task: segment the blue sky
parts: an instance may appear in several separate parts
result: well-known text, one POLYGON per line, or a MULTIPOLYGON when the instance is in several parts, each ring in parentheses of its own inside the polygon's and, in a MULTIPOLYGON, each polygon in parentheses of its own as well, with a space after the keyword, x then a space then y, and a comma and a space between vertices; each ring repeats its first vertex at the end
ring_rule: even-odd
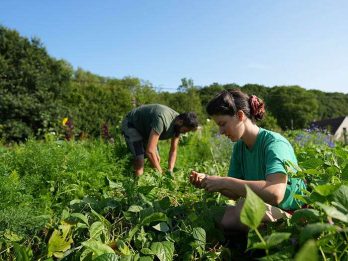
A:
POLYGON ((40 38, 51 56, 68 61, 75 69, 79 67, 99 75, 118 78, 134 76, 150 82, 154 87, 164 90, 176 90, 182 77, 193 78, 195 85, 201 86, 208 85, 214 82, 239 84, 256 83, 268 86, 281 85, 299 85, 307 89, 317 89, 329 92, 335 91, 348 93, 348 0, 281 0, 196 0, 137 0, 107 0, 101 1, 63 0, 55 1, 11 0, 0 3, 0 24, 17 31, 23 36, 40 38))

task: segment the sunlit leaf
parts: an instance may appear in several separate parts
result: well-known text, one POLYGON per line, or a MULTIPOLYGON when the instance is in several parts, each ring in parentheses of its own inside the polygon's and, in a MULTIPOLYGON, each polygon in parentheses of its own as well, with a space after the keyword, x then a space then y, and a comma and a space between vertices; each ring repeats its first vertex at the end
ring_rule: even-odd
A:
POLYGON ((121 260, 121 258, 115 254, 109 253, 105 254, 103 254, 99 256, 92 260, 95 261, 117 261, 121 260))
POLYGON ((151 256, 143 256, 139 258, 139 261, 152 261, 155 259, 151 256))
POLYGON ((320 214, 318 210, 312 209, 300 209, 295 211, 291 218, 291 221, 294 223, 299 223, 310 222, 312 223, 318 221, 320 217, 320 214))
POLYGON ((194 227, 196 228, 193 228, 193 236, 196 241, 197 242, 199 246, 204 247, 206 243, 206 231, 202 228, 198 227, 194 227))
POLYGON ((95 239, 97 240, 99 239, 101 234, 105 231, 106 231, 106 229, 103 223, 99 221, 95 222, 91 225, 91 226, 89 230, 90 236, 91 239, 95 239))
POLYGON ((148 255, 155 255, 155 254, 151 249, 147 248, 142 248, 140 252, 143 254, 148 255))
POLYGON ((22 240, 23 238, 23 237, 11 231, 7 230, 5 230, 5 233, 3 235, 5 238, 13 242, 18 242, 22 240))
POLYGON ((331 218, 337 219, 344 222, 348 223, 348 214, 345 214, 338 210, 334 207, 332 206, 328 206, 319 202, 316 202, 316 204, 322 208, 328 216, 333 217, 331 218))
POLYGON ((70 249, 71 245, 73 241, 71 233, 71 225, 63 222, 59 227, 59 230, 54 230, 54 231, 51 236, 48 243, 48 257, 54 256, 58 258, 62 258, 64 254, 64 252, 70 249))
POLYGON ((20 245, 16 243, 12 246, 14 246, 16 260, 27 261, 28 261, 32 260, 33 254, 31 249, 20 245))
POLYGON ((307 241, 296 255, 295 257, 295 261, 315 261, 319 260, 318 249, 314 240, 310 240, 308 241, 307 241))
POLYGON ((319 194, 323 196, 327 196, 334 192, 338 187, 337 185, 331 184, 326 184, 322 185, 319 185, 314 187, 314 191, 315 191, 319 194))
POLYGON ((310 224, 305 227, 302 230, 300 234, 300 244, 302 244, 309 239, 315 239, 321 235, 321 233, 326 232, 331 232, 336 231, 335 227, 333 225, 321 223, 313 223, 315 224, 310 224))
POLYGON ((266 240, 267 248, 271 248, 278 245, 282 242, 288 239, 291 235, 291 233, 287 233, 275 232, 266 238, 266 240))
POLYGON ((158 231, 165 232, 169 231, 169 227, 168 227, 167 223, 163 222, 161 222, 157 224, 152 227, 158 231))
POLYGON ((83 242, 80 244, 87 248, 91 250, 94 254, 95 256, 99 256, 103 254, 110 253, 115 253, 113 249, 107 245, 102 243, 103 242, 98 241, 94 239, 90 239, 90 240, 83 242))
POLYGON ((160 261, 168 261, 173 259, 174 249, 174 243, 167 241, 163 241, 165 242, 155 242, 151 244, 151 250, 153 251, 160 261))
POLYGON ((332 193, 333 201, 337 202, 344 206, 347 210, 348 208, 348 186, 346 185, 341 185, 336 191, 332 193))
POLYGON ((148 225, 152 222, 163 221, 167 221, 167 217, 164 213, 160 212, 155 212, 157 213, 154 213, 142 219, 141 222, 142 225, 148 225))
POLYGON ((136 213, 141 211, 142 210, 144 209, 140 206, 136 205, 131 205, 128 209, 127 211, 130 212, 136 213))
POLYGON ((246 197, 241 213, 240 218, 242 223, 253 229, 256 229, 260 224, 265 214, 266 208, 264 203, 261 198, 260 198, 246 185, 247 196, 246 197))
POLYGON ((88 222, 88 218, 84 215, 80 213, 73 213, 71 214, 70 215, 70 216, 78 219, 82 221, 87 225, 89 224, 88 222))

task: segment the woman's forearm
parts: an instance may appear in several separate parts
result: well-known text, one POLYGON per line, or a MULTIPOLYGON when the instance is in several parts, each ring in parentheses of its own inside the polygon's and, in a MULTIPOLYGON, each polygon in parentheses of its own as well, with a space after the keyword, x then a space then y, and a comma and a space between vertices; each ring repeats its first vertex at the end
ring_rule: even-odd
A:
POLYGON ((246 197, 246 192, 245 185, 247 185, 261 198, 267 203, 274 205, 278 205, 282 200, 285 192, 286 184, 280 183, 276 183, 263 180, 254 181, 244 180, 228 177, 223 178, 223 187, 221 191, 228 191, 229 193, 233 193, 240 197, 246 197))

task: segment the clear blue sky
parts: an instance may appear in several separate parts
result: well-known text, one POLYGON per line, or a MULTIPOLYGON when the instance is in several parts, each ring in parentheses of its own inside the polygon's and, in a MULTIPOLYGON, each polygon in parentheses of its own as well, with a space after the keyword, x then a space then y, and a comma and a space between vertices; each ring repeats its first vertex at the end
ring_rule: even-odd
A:
POLYGON ((211 0, 108 0, 100 1, 78 0, 38 1, 28 0, 1 1, 0 8, 0 24, 16 30, 23 36, 40 38, 51 56, 68 61, 76 69, 80 67, 98 75, 119 78, 127 76, 135 76, 152 83, 154 87, 175 90, 180 84, 180 79, 184 77, 193 79, 195 84, 201 86, 213 83, 236 83, 242 85, 249 83, 256 83, 268 86, 281 85, 299 85, 307 89, 317 89, 330 92, 336 91, 348 93, 348 0, 342 0, 211 0))

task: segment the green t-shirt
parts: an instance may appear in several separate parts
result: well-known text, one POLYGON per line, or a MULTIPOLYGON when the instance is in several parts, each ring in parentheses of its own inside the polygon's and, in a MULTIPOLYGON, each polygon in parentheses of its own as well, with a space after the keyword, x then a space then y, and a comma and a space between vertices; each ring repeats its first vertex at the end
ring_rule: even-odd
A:
POLYGON ((132 111, 127 114, 128 121, 134 126, 146 141, 149 136, 152 129, 160 135, 160 140, 169 139, 173 137, 175 133, 174 126, 174 120, 179 114, 172 109, 164 105, 156 104, 151 104, 147 105, 144 105, 132 110, 132 111))
MULTIPOLYGON (((284 163, 287 160, 297 165, 297 160, 293 148, 286 138, 277 133, 260 128, 256 141, 252 148, 248 149, 245 143, 241 139, 234 144, 228 176, 245 180, 265 180, 268 175, 279 173, 287 174, 284 163)), ((301 207, 302 203, 293 197, 294 194, 302 194, 301 190, 305 188, 303 180, 288 176, 287 186, 283 201, 279 205, 280 208, 287 210, 297 209, 301 207)))

